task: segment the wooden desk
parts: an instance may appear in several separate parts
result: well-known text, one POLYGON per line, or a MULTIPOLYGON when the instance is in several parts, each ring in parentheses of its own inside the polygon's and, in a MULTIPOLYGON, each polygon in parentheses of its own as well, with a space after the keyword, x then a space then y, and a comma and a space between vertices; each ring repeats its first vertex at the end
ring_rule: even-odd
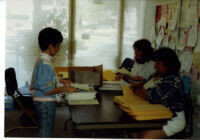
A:
POLYGON ((100 104, 96 105, 75 105, 69 106, 69 109, 71 116, 72 121, 76 130, 88 130, 109 129, 123 129, 144 128, 162 128, 163 124, 167 121, 160 120, 158 121, 137 121, 132 118, 126 114, 126 113, 119 109, 118 105, 117 104, 113 102, 113 96, 121 95, 123 93, 119 93, 119 91, 106 91, 97 94, 97 98, 100 104))

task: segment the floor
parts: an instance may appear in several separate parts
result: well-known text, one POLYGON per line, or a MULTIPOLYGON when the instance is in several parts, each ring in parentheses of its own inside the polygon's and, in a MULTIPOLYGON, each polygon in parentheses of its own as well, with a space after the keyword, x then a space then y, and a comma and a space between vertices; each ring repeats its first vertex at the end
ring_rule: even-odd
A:
MULTIPOLYGON (((91 138, 93 137, 92 132, 88 131, 74 132, 73 129, 73 125, 71 121, 70 120, 67 124, 67 130, 64 130, 65 121, 69 119, 69 114, 68 109, 66 106, 62 105, 58 106, 57 105, 55 125, 53 137, 56 138, 91 138)), ((20 126, 20 122, 19 117, 21 116, 22 112, 19 110, 15 110, 13 111, 5 111, 5 121, 4 126, 5 124, 5 130, 19 126, 20 126)), ((5 135, 3 136, 6 137, 26 137, 37 138, 38 136, 38 132, 36 128, 29 128, 27 129, 21 129, 9 132, 5 135)), ((111 132, 111 130, 108 130, 104 131, 99 131, 97 132, 95 137, 100 138, 122 138, 122 136, 120 132, 116 131, 115 133, 111 132)))
MULTIPOLYGON (((65 122, 69 117, 69 115, 68 108, 64 105, 59 105, 58 107, 57 105, 56 117, 54 131, 53 137, 56 138, 92 138, 92 132, 88 131, 84 131, 78 132, 73 131, 73 125, 71 121, 70 120, 67 126, 67 130, 64 130, 64 126, 65 122)), ((15 127, 20 126, 19 116, 20 117, 22 113, 20 110, 15 110, 13 111, 5 111, 5 130, 15 127)), ((6 134, 4 137, 8 138, 19 137, 27 137, 36 138, 38 137, 38 133, 37 129, 33 128, 29 128, 31 129, 24 129, 12 131, 6 134)), ((124 136, 122 132, 120 130, 116 131, 107 130, 105 131, 99 131, 97 132, 95 137, 98 138, 125 138, 122 136, 124 136)), ((194 125, 193 136, 190 138, 187 139, 200 139, 200 133, 199 135, 200 129, 194 125)))

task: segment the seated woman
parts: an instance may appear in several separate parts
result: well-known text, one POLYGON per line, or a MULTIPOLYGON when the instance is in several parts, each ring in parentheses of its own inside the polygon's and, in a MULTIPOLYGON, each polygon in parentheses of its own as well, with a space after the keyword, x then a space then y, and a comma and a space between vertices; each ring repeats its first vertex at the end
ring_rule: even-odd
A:
POLYGON ((175 52, 172 50, 168 48, 161 48, 154 52, 155 70, 156 72, 151 76, 150 76, 148 81, 145 83, 143 87, 139 88, 134 88, 134 93, 146 99, 152 104, 161 104, 170 109, 170 110, 173 114, 172 120, 168 120, 166 125, 164 125, 162 129, 156 130, 148 130, 142 131, 138 133, 132 133, 133 138, 134 137, 145 138, 152 138, 150 139, 159 138, 165 138, 173 135, 181 131, 185 128, 186 121, 185 120, 184 107, 185 97, 183 85, 182 81, 179 75, 180 66, 181 66, 180 62, 175 52))
MULTIPOLYGON (((153 48, 151 47, 151 43, 146 39, 140 39, 142 40, 138 40, 133 44, 134 54, 135 52, 134 58, 135 62, 131 70, 131 75, 133 75, 132 77, 128 77, 131 79, 135 81, 143 81, 148 79, 150 75, 154 73, 155 72, 154 67, 154 62, 152 60, 153 52, 153 48)), ((118 79, 118 80, 123 78, 125 76, 122 74, 120 74, 115 78, 118 79)))

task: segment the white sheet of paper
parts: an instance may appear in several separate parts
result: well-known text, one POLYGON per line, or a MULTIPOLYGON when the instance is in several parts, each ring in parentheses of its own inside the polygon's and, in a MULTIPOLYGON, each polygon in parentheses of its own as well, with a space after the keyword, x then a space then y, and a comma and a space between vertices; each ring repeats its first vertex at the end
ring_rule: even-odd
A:
POLYGON ((173 49, 174 50, 178 41, 178 30, 172 30, 171 32, 170 30, 169 37, 169 48, 173 49))
POLYGON ((197 67, 193 65, 192 64, 191 71, 190 72, 186 72, 184 73, 185 75, 190 77, 192 82, 196 82, 198 77, 198 67, 197 67))
POLYGON ((190 50, 186 49, 180 52, 178 52, 178 56, 181 63, 181 71, 189 72, 192 66, 193 58, 193 54, 190 50))
POLYGON ((182 51, 185 47, 185 45, 177 44, 176 47, 177 50, 182 51))
POLYGON ((194 47, 195 47, 197 40, 197 24, 196 26, 192 26, 192 28, 190 28, 189 33, 187 44, 187 46, 194 47))
POLYGON ((152 44, 152 46, 155 50, 156 46, 156 41, 153 41, 152 44))
POLYGON ((168 35, 164 35, 163 37, 162 46, 167 47, 168 47, 169 43, 168 44, 169 36, 168 35))
POLYGON ((198 0, 198 18, 200 18, 200 1, 198 0))
POLYGON ((198 2, 198 0, 190 0, 190 7, 197 6, 198 2))
POLYGON ((187 28, 180 28, 180 30, 178 42, 179 45, 183 45, 185 47, 186 44, 185 44, 187 32, 187 28))
POLYGON ((174 41, 170 40, 172 41, 169 41, 169 48, 172 48, 170 49, 175 50, 176 45, 174 41))
POLYGON ((200 30, 198 30, 198 35, 197 44, 194 50, 194 52, 200 52, 200 30))
POLYGON ((178 11, 177 13, 178 8, 177 5, 173 5, 172 8, 172 16, 170 21, 169 22, 169 30, 174 30, 176 28, 177 20, 177 15, 178 11))
POLYGON ((191 0, 182 0, 182 7, 188 7, 189 9, 190 1, 191 0))
POLYGON ((150 40, 152 43, 155 39, 156 40, 155 25, 152 25, 150 36, 150 40))
POLYGON ((181 8, 180 22, 179 26, 183 28, 187 28, 188 26, 188 8, 184 7, 181 8))
POLYGON ((196 5, 190 5, 190 7, 191 8, 187 9, 187 23, 188 27, 195 26, 196 26, 196 18, 194 17, 197 17, 197 3, 196 1, 196 5))
POLYGON ((164 34, 164 29, 162 27, 156 39, 156 45, 159 47, 162 41, 164 34))
POLYGON ((187 15, 190 3, 190 1, 188 0, 182 0, 182 1, 181 5, 182 3, 181 10, 180 25, 182 27, 188 27, 187 23, 189 22, 187 22, 188 16, 189 15, 187 15))

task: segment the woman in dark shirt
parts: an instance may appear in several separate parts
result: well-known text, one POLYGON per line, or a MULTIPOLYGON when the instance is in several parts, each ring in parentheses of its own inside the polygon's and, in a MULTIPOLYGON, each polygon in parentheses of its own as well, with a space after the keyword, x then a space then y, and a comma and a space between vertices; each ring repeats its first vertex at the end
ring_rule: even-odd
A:
POLYGON ((167 122, 168 123, 162 127, 164 128, 157 130, 146 130, 136 134, 132 134, 133 137, 138 136, 136 137, 145 138, 165 138, 173 135, 183 130, 185 126, 184 104, 185 98, 184 90, 182 81, 179 75, 179 71, 181 66, 180 62, 175 52, 172 50, 168 48, 161 48, 154 52, 155 70, 156 72, 152 75, 149 78, 142 88, 134 88, 134 93, 148 100, 150 103, 155 104, 161 104, 170 109, 173 114, 173 118, 167 122))

